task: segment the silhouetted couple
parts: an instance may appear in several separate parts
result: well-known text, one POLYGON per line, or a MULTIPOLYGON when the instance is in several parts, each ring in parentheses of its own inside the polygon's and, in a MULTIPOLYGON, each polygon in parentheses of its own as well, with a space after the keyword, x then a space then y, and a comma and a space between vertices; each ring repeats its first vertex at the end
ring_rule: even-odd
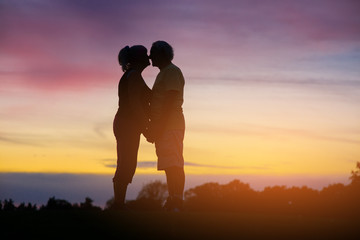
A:
POLYGON ((119 52, 118 59, 124 73, 120 80, 118 87, 119 107, 114 120, 113 128, 117 143, 117 168, 113 179, 114 191, 114 208, 123 209, 128 184, 131 183, 136 169, 140 135, 143 134, 149 143, 155 143, 156 152, 158 160, 157 169, 165 171, 169 195, 163 209, 170 211, 178 211, 182 208, 185 179, 183 151, 183 143, 185 128, 185 122, 182 108, 183 100, 184 78, 180 69, 172 63, 174 54, 171 46, 166 41, 158 41, 153 43, 150 52, 150 56, 147 55, 147 50, 144 46, 138 45, 124 48, 119 52), (158 67, 160 71, 156 78, 152 90, 147 86, 141 74, 146 67, 150 65, 149 58, 153 67, 158 67))

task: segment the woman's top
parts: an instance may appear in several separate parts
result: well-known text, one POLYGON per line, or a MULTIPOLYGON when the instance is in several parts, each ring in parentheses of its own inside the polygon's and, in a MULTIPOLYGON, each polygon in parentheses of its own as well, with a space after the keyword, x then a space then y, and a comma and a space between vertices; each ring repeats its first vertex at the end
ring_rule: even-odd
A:
POLYGON ((144 131, 147 125, 149 120, 150 108, 149 104, 151 96, 151 90, 146 84, 144 80, 141 75, 141 73, 135 70, 130 69, 124 73, 119 82, 118 88, 119 106, 117 116, 119 124, 131 124, 142 132, 144 131))

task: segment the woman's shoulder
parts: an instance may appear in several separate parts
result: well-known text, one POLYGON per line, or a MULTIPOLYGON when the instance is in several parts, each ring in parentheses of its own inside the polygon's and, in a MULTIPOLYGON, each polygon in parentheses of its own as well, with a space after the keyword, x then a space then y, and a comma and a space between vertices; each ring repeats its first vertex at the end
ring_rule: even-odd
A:
POLYGON ((135 70, 129 70, 127 74, 127 78, 130 79, 142 79, 141 73, 139 71, 135 70))

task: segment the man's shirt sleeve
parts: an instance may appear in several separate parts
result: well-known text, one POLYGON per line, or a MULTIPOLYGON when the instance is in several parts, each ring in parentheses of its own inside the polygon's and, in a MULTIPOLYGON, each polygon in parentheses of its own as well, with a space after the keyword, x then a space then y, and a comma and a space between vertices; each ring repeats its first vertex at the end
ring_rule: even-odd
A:
POLYGON ((165 90, 168 91, 174 90, 175 91, 181 91, 181 90, 183 86, 181 72, 175 69, 172 69, 168 71, 165 76, 165 90))

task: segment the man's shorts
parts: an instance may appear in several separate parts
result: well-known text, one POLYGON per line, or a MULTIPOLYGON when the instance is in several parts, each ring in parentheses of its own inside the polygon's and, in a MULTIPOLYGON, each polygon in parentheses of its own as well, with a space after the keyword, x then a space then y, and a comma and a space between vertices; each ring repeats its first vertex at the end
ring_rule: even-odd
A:
POLYGON ((164 170, 170 167, 183 167, 184 165, 183 150, 184 130, 166 130, 163 134, 161 138, 156 141, 155 144, 156 152, 158 159, 157 170, 164 170))

